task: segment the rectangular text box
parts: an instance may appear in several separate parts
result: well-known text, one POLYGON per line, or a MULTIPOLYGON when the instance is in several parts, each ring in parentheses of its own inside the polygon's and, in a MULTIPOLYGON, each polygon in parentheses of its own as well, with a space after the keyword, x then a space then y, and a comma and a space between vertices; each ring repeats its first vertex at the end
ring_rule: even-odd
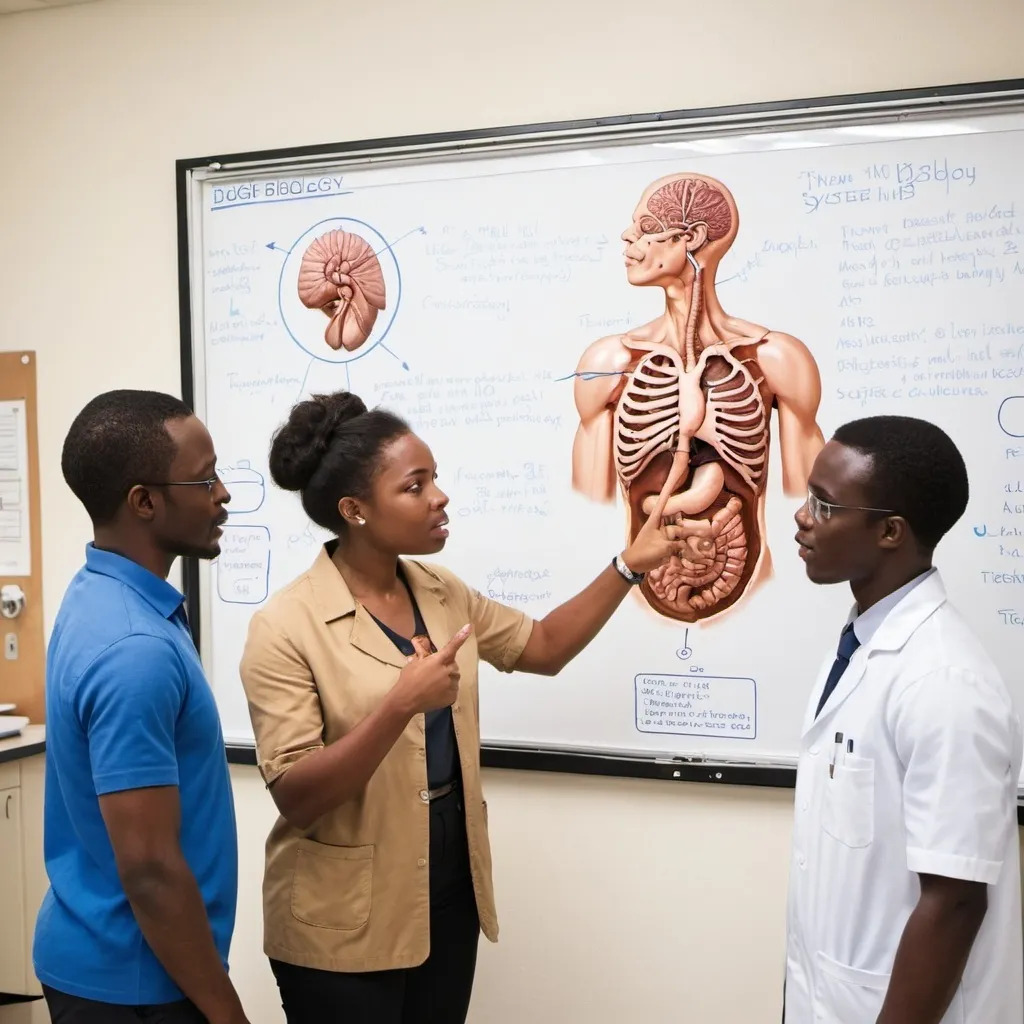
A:
POLYGON ((756 683, 752 678, 707 676, 701 673, 683 674, 643 673, 635 677, 636 728, 641 732, 743 739, 754 739, 756 735, 756 683))
POLYGON ((232 604, 260 604, 268 598, 271 548, 270 530, 264 526, 226 526, 221 541, 221 552, 217 560, 217 594, 222 602, 232 604))

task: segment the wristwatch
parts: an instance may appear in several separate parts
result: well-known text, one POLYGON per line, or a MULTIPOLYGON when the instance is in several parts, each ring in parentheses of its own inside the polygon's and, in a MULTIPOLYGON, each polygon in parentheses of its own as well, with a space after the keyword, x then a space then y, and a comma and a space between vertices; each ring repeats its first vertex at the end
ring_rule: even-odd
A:
POLYGON ((612 561, 613 566, 627 582, 633 585, 637 585, 643 582, 645 575, 644 573, 635 573, 627 567, 620 554, 616 554, 612 561))

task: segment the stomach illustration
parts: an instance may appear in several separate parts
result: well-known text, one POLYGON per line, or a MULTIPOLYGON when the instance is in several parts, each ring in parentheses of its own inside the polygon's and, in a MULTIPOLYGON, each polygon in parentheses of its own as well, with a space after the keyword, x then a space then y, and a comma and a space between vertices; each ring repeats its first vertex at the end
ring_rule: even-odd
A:
POLYGON ((297 293, 302 304, 308 308, 321 310, 328 319, 324 334, 325 343, 333 350, 355 351, 369 339, 380 311, 386 309, 386 288, 382 267, 370 243, 356 232, 336 229, 324 233, 309 244, 302 257, 297 280, 297 293))
POLYGON ((347 364, 363 358, 376 349, 389 336, 402 303, 402 275, 394 248, 405 238, 420 235, 418 228, 390 240, 368 222, 345 216, 333 216, 314 223, 286 246, 274 246, 285 255, 278 281, 278 308, 286 333, 304 353, 320 363, 347 364))

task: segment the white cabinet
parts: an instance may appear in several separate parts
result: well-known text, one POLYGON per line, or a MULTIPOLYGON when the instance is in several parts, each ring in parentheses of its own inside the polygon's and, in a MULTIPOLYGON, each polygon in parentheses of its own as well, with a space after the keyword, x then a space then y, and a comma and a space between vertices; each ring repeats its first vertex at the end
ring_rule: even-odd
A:
POLYGON ((41 996, 41 988, 33 972, 31 953, 35 919, 47 885, 42 850, 44 759, 40 753, 22 759, 0 763, 0 995, 41 996))
POLYGON ((26 948, 24 847, 21 794, 20 787, 0 789, 0 992, 24 995, 27 977, 26 958, 29 952, 26 948))

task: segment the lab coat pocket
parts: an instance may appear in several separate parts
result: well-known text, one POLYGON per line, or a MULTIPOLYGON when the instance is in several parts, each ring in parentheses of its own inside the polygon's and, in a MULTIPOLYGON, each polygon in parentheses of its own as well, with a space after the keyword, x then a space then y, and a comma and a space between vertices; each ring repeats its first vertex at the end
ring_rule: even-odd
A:
POLYGON ((299 922, 319 928, 339 930, 356 930, 366 925, 371 911, 374 847, 370 845, 347 847, 323 844, 309 839, 301 839, 298 843, 291 890, 291 913, 299 922))
POLYGON ((818 978, 817 995, 824 1024, 858 1024, 876 1020, 880 1012, 889 983, 890 976, 847 966, 818 951, 817 956, 818 978))
POLYGON ((845 759, 835 764, 833 776, 826 780, 822 812, 822 828, 829 835, 844 845, 853 848, 868 847, 874 840, 874 763, 872 759, 847 755, 845 759))

